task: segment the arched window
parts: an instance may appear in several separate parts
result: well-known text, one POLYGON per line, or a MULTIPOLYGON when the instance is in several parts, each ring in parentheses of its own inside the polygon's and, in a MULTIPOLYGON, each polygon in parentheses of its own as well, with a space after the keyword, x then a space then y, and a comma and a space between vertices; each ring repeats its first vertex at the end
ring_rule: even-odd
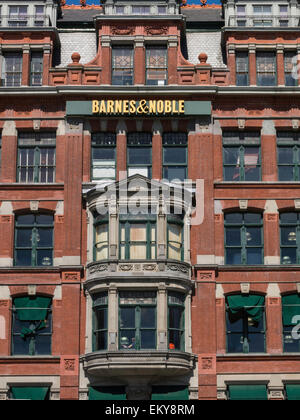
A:
POLYGON ((14 262, 16 266, 53 266, 53 215, 45 214, 26 214, 16 216, 15 229, 15 258, 14 262))
POLYGON ((26 296, 22 297, 18 297, 13 300, 12 321, 12 355, 47 355, 51 354, 52 320, 52 300, 50 297, 38 296, 26 296))
POLYGON ((265 352, 265 321, 264 317, 265 305, 265 300, 263 296, 251 294, 247 295, 238 294, 236 295, 227 296, 226 301, 226 318, 227 340, 227 353, 242 353, 265 352))
POLYGON ((233 265, 237 264, 248 265, 263 264, 263 228, 262 215, 257 213, 241 213, 231 213, 225 214, 225 258, 226 264, 233 265))
POLYGON ((300 264, 300 213, 294 212, 290 212, 288 213, 282 213, 280 216, 280 236, 281 258, 281 264, 300 264))

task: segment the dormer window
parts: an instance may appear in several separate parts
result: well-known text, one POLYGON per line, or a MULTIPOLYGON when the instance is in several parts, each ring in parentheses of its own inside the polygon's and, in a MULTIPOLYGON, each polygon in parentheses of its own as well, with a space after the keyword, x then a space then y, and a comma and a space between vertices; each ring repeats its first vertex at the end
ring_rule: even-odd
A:
POLYGON ((45 19, 44 12, 44 6, 42 6, 38 5, 40 6, 35 6, 35 13, 34 22, 34 26, 44 26, 44 17, 45 19))

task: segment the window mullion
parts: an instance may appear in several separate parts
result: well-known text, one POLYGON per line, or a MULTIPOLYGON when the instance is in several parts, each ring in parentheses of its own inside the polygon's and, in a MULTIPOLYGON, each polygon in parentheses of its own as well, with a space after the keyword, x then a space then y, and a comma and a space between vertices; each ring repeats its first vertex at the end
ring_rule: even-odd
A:
POLYGON ((243 146, 241 146, 240 149, 239 153, 240 157, 240 180, 244 181, 245 179, 245 150, 243 146))

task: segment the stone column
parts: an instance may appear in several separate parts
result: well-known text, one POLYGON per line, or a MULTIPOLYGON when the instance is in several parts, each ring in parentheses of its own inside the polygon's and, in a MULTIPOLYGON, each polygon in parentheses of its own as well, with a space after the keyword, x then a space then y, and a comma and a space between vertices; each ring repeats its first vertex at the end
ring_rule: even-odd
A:
POLYGON ((177 84, 177 53, 178 43, 177 36, 171 36, 168 41, 168 84, 171 85, 177 84))
POLYGON ((111 85, 112 64, 111 59, 111 48, 110 37, 105 35, 102 35, 101 40, 101 44, 102 68, 105 68, 106 70, 105 72, 101 72, 101 84, 106 85, 111 85))
POLYGON ((266 352, 269 354, 281 354, 283 350, 282 337, 282 310, 280 290, 278 284, 274 284, 270 283, 268 286, 266 299, 265 303, 266 309, 266 319, 267 323, 266 328, 267 333, 266 336, 266 352))
POLYGON ((162 124, 158 121, 154 121, 152 128, 153 135, 152 140, 152 178, 154 179, 158 179, 158 180, 162 179, 162 156, 163 152, 162 139, 162 130, 163 132, 162 124))
POLYGON ((134 84, 137 85, 144 85, 145 83, 145 52, 144 41, 143 37, 135 40, 134 57, 134 84))
POLYGON ((158 287, 157 302, 157 315, 158 313, 157 322, 157 350, 165 350, 168 348, 167 325, 167 292, 165 283, 160 283, 158 287))
POLYGON ((108 306, 109 310, 108 323, 108 351, 114 351, 118 349, 118 299, 117 288, 115 284, 110 284, 108 291, 108 306))
POLYGON ((278 208, 275 200, 267 200, 265 205, 264 218, 263 216, 264 222, 264 264, 271 265, 280 265, 280 242, 279 223, 279 219, 278 208))
POLYGON ((284 59, 284 47, 282 44, 278 44, 277 47, 277 57, 276 55, 277 63, 277 82, 278 86, 285 86, 285 78, 284 59))
POLYGON ((127 177, 127 129, 126 124, 124 120, 119 120, 116 130, 116 153, 117 157, 116 168, 116 180, 119 181, 127 177))
POLYGON ((49 85, 49 70, 51 66, 51 48, 50 46, 46 46, 44 47, 43 56, 43 68, 42 85, 49 85))
POLYGON ((262 181, 277 181, 278 178, 277 173, 277 155, 276 132, 275 126, 273 120, 264 120, 263 122, 261 134, 261 163, 262 181))
POLYGON ((227 54, 228 60, 228 67, 230 71, 229 78, 229 84, 232 85, 236 85, 236 62, 235 49, 235 45, 230 44, 228 47, 228 56, 227 54))

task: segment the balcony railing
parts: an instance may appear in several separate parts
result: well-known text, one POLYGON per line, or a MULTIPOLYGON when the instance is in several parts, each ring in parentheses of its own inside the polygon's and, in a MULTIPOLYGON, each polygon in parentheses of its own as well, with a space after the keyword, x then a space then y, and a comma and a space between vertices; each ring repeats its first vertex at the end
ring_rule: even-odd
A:
POLYGON ((263 14, 264 15, 255 14, 257 15, 239 15, 229 16, 228 26, 241 27, 295 27, 299 25, 299 17, 292 17, 288 15, 287 16, 281 15, 280 16, 263 14))
POLYGON ((18 28, 18 27, 22 28, 31 27, 47 27, 51 26, 51 24, 50 17, 46 15, 1 15, 0 18, 0 27, 18 28))

